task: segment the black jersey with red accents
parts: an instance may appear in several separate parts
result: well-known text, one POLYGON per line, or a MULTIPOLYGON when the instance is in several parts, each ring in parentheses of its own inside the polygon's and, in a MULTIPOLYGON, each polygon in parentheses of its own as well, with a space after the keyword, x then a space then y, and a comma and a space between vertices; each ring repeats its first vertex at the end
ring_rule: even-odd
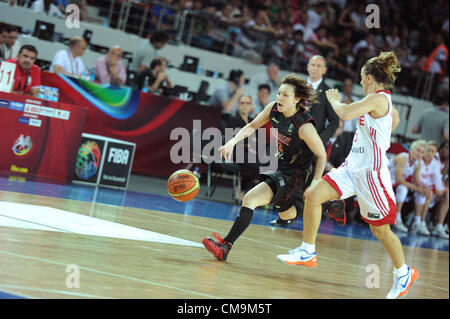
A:
POLYGON ((301 170, 309 168, 313 156, 312 152, 303 140, 300 139, 298 135, 298 130, 303 124, 308 123, 315 125, 315 121, 312 117, 309 111, 300 108, 297 113, 290 117, 286 118, 282 113, 278 111, 276 102, 270 113, 269 118, 272 127, 277 129, 278 134, 272 133, 277 140, 278 146, 277 156, 278 158, 278 169, 286 173, 293 173, 299 169, 301 170))

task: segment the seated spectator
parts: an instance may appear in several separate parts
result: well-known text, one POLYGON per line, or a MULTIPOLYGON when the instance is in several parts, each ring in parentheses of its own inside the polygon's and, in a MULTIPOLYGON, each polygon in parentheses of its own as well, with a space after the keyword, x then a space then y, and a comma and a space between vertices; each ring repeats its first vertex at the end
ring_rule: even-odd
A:
POLYGON ((4 52, 3 53, 3 56, 5 60, 7 59, 16 58, 18 54, 20 48, 20 44, 17 40, 18 36, 18 29, 14 27, 8 26, 6 28, 6 36, 4 42, 0 47, 0 51, 4 52))
POLYGON ((67 49, 58 51, 55 55, 52 61, 50 68, 50 72, 53 72, 73 77, 81 77, 86 70, 85 66, 81 58, 85 51, 87 45, 85 40, 81 37, 73 37, 70 41, 67 49))
MULTIPOLYGON (((257 161, 257 135, 254 134, 243 141, 239 142, 234 149, 234 158, 240 168, 242 179, 242 192, 236 197, 242 199, 245 193, 246 192, 256 185, 259 174, 259 164, 257 161), (243 157, 242 154, 237 155, 235 150, 241 150, 245 153, 243 157), (253 156, 255 164, 250 161, 250 152, 253 156), (243 143, 243 148, 238 144, 243 143)), ((226 127, 235 129, 243 127, 253 120, 250 114, 253 110, 252 98, 247 95, 243 95, 239 98, 238 105, 238 109, 235 115, 228 118, 226 127)))
POLYGON ((339 167, 345 160, 349 152, 348 151, 351 147, 351 143, 344 139, 342 133, 343 133, 344 121, 339 120, 339 125, 333 135, 328 141, 327 146, 326 144, 327 161, 325 169, 325 172, 328 172, 335 168, 339 167))
POLYGON ((56 5, 55 5, 53 0, 37 0, 32 4, 31 9, 35 12, 39 13, 43 13, 47 15, 57 17, 63 19, 65 19, 65 15, 61 12, 60 8, 56 5))
POLYGON ((67 7, 69 3, 68 4, 68 0, 55 0, 54 3, 59 8, 62 13, 65 13, 66 7, 67 7))
POLYGON ((155 31, 151 36, 149 40, 146 40, 140 45, 135 54, 132 62, 129 68, 133 71, 137 72, 141 72, 148 68, 155 57, 158 56, 158 50, 162 49, 165 46, 169 39, 169 35, 164 31, 155 31))
POLYGON ((269 99, 271 90, 270 86, 266 84, 260 84, 258 87, 257 96, 254 103, 254 110, 251 114, 252 117, 254 117, 262 111, 266 105, 270 103, 271 100, 269 99))
POLYGON ((313 44, 317 46, 322 52, 323 55, 328 56, 328 51, 331 51, 334 56, 338 56, 339 52, 339 49, 332 38, 328 36, 328 32, 326 28, 324 26, 320 26, 316 31, 316 37, 311 40, 313 44))
POLYGON ((409 190, 415 191, 423 195, 427 194, 428 190, 420 184, 420 180, 421 160, 427 148, 427 143, 423 140, 418 140, 413 142, 409 153, 404 152, 398 154, 388 162, 388 166, 392 180, 392 184, 395 190, 397 213, 396 223, 394 229, 403 232, 408 232, 407 228, 404 224, 402 220, 401 212, 409 190))
POLYGON ((95 61, 96 75, 95 80, 100 83, 104 84, 123 85, 126 80, 126 73, 125 69, 121 60, 123 52, 123 50, 118 46, 111 47, 106 55, 99 58, 95 61))
POLYGON ((34 64, 37 58, 38 52, 34 46, 30 45, 23 45, 20 49, 17 58, 8 59, 4 62, 16 63, 16 67, 14 77, 14 82, 12 90, 12 93, 26 95, 38 98, 40 88, 41 80, 41 72, 39 67, 34 64))
POLYGON ((240 70, 231 70, 229 74, 228 81, 220 85, 214 92, 210 99, 208 104, 212 106, 222 107, 222 117, 220 125, 220 129, 224 129, 226 124, 229 117, 236 112, 238 99, 243 95, 243 86, 245 82, 245 78, 243 72, 240 70))
POLYGON ((389 34, 387 34, 385 38, 386 46, 385 50, 390 51, 395 51, 400 47, 401 41, 399 35, 399 30, 397 25, 393 25, 393 26, 389 34))
POLYGON ((293 32, 293 40, 290 40, 287 50, 289 56, 292 56, 292 59, 296 59, 296 65, 297 63, 301 66, 298 68, 301 72, 305 71, 309 60, 314 56, 320 53, 318 49, 310 42, 306 43, 304 41, 303 30, 299 29, 293 32))
POLYGON ((448 115, 446 111, 449 101, 449 94, 447 90, 443 90, 438 92, 433 100, 434 107, 426 110, 421 114, 419 119, 416 125, 412 129, 412 133, 421 133, 421 139, 430 140, 436 141, 439 145, 443 142, 449 140, 449 136, 448 115))
POLYGON ((6 42, 7 34, 7 30, 5 25, 1 24, 0 25, 0 63, 4 58, 4 54, 2 48, 3 44, 6 42))
POLYGON ((161 1, 157 1, 161 4, 153 4, 151 8, 150 15, 150 29, 164 30, 168 31, 169 30, 174 29, 175 18, 176 12, 172 6, 173 4, 173 0, 165 0, 161 1))
POLYGON ((442 175, 440 169, 440 163, 435 157, 437 150, 437 144, 433 141, 429 141, 427 144, 427 150, 423 158, 421 165, 420 178, 420 182, 429 192, 424 195, 417 192, 414 193, 415 207, 415 215, 413 224, 411 229, 411 233, 429 236, 430 234, 425 222, 429 208, 431 208, 436 204, 438 205, 438 209, 436 219, 436 224, 433 230, 432 234, 442 238, 448 239, 449 235, 445 233, 443 226, 443 222, 446 216, 449 206, 448 188, 445 188, 442 179, 442 175))
POLYGON ((316 30, 322 23, 322 20, 325 15, 325 3, 321 2, 320 2, 315 5, 314 5, 307 11, 308 19, 308 27, 312 29, 312 30, 316 30))
POLYGON ((267 84, 270 88, 271 95, 269 96, 269 100, 272 101, 276 100, 276 97, 281 81, 279 77, 279 67, 276 63, 270 62, 265 72, 260 72, 253 75, 250 80, 249 85, 255 89, 258 89, 261 84, 267 84))
POLYGON ((371 33, 367 33, 366 38, 362 39, 355 44, 353 48, 353 54, 362 58, 360 59, 366 59, 367 57, 371 57, 376 55, 377 53, 377 49, 375 40, 375 36, 374 34, 370 32, 371 33))
POLYGON ((147 88, 148 92, 159 94, 162 93, 162 87, 165 86, 171 89, 173 86, 170 80, 165 71, 166 71, 167 63, 165 59, 161 57, 156 57, 152 62, 149 69, 147 69, 139 73, 137 79, 137 89, 142 90, 147 81, 147 88))
MULTIPOLYGON (((348 78, 344 80, 341 96, 341 101, 346 104, 350 104, 359 100, 357 97, 353 95, 353 79, 348 78)), ((355 119, 344 121, 343 132, 342 134, 344 139, 348 142, 351 146, 356 129, 357 123, 357 118, 353 118, 355 119)))
POLYGON ((439 32, 434 35, 434 45, 436 46, 431 53, 427 58, 425 62, 422 66, 422 70, 426 72, 437 73, 443 76, 449 57, 449 53, 443 37, 439 32))

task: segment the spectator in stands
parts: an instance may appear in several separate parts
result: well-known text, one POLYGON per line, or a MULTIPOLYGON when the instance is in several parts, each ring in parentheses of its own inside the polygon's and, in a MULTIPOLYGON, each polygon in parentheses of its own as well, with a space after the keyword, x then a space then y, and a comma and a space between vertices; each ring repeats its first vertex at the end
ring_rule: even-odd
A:
POLYGON ((419 133, 421 134, 421 139, 430 140, 436 141, 440 146, 444 141, 449 141, 448 113, 447 109, 449 101, 449 93, 447 90, 443 90, 438 92, 433 101, 434 107, 428 109, 422 113, 416 125, 412 129, 412 133, 416 134, 419 133))
POLYGON ((60 73, 67 76, 76 77, 81 77, 86 71, 85 66, 81 58, 85 51, 87 46, 86 41, 81 37, 73 37, 70 41, 67 49, 58 51, 55 55, 52 61, 50 68, 50 72, 60 73))
POLYGON ((167 62, 163 57, 157 57, 153 59, 150 65, 150 68, 143 71, 138 74, 137 81, 137 87, 140 91, 146 84, 147 86, 148 92, 154 93, 161 94, 163 87, 173 88, 173 86, 166 72, 167 62))
POLYGON ((14 27, 9 26, 7 27, 6 28, 6 35, 4 43, 1 45, 0 49, 3 53, 4 58, 5 60, 7 59, 16 58, 19 52, 20 46, 20 44, 18 40, 18 29, 14 27))
POLYGON ((339 56, 330 56, 328 59, 330 67, 330 76, 337 80, 342 80, 348 77, 352 78, 356 78, 356 74, 353 68, 355 60, 352 51, 352 45, 351 41, 346 43, 339 47, 339 56))
POLYGON ((449 58, 449 54, 447 46, 445 44, 444 39, 441 33, 436 33, 434 36, 434 42, 436 46, 426 60, 423 66, 422 65, 422 70, 426 72, 437 73, 443 75, 449 58))
POLYGON ((398 51, 396 50, 400 47, 401 41, 399 35, 399 29, 397 25, 393 25, 392 28, 385 38, 386 45, 385 50, 390 51, 398 51))
MULTIPOLYGON (((353 80, 349 78, 344 80, 343 85, 341 96, 341 101, 346 104, 350 104, 359 100, 356 96, 353 95, 353 80)), ((342 138, 351 146, 356 129, 357 123, 357 118, 350 120, 344 121, 343 128, 342 138)))
POLYGON ((388 166, 390 173, 392 182, 395 192, 397 212, 396 223, 393 229, 403 232, 408 232, 408 228, 404 224, 402 220, 402 214, 403 203, 405 202, 409 190, 415 191, 423 195, 428 196, 430 195, 428 190, 420 184, 420 180, 421 160, 427 148, 427 144, 425 140, 418 140, 413 142, 409 153, 405 152, 399 153, 389 161, 388 166))
POLYGON ((312 30, 316 30, 322 23, 322 19, 324 18, 325 14, 325 3, 323 2, 319 2, 311 7, 307 12, 308 18, 308 27, 312 29, 312 30))
POLYGON ((102 84, 106 84, 123 85, 126 80, 126 72, 123 64, 121 60, 123 52, 123 50, 117 45, 110 48, 107 54, 98 58, 95 62, 96 76, 95 80, 102 84))
POLYGON ((270 102, 270 98, 269 100, 271 90, 270 86, 266 84, 260 84, 258 87, 257 96, 254 103, 254 110, 252 114, 251 112, 251 116, 254 117, 261 112, 261 110, 270 102))
POLYGON ((417 192, 414 193, 415 209, 415 215, 413 224, 411 230, 411 234, 417 234, 429 236, 430 234, 425 221, 428 210, 437 204, 437 210, 436 225, 433 230, 433 235, 447 239, 450 237, 445 232, 443 228, 443 222, 446 216, 449 206, 448 188, 446 189, 443 184, 440 163, 435 157, 438 147, 435 141, 429 141, 427 144, 427 150, 421 163, 420 180, 421 185, 429 190, 426 195, 421 194, 417 192))
MULTIPOLYGON (((259 165, 257 162, 257 135, 253 133, 253 135, 237 144, 234 150, 234 157, 240 168, 242 179, 242 191, 237 198, 241 199, 245 193, 257 184, 256 180, 259 175, 259 165), (236 150, 240 150, 239 143, 243 143, 242 151, 244 152, 244 156, 236 155, 236 150), (255 163, 252 163, 250 154, 251 152, 255 163)), ((253 111, 253 102, 251 96, 243 95, 238 99, 238 109, 235 115, 228 118, 226 126, 228 128, 242 128, 254 119, 250 115, 253 111)))
POLYGON ((140 46, 137 50, 134 56, 133 61, 130 66, 130 70, 137 72, 141 72, 148 68, 155 57, 158 56, 158 50, 162 49, 165 46, 169 39, 169 35, 164 31, 155 31, 151 36, 149 40, 145 40, 140 46))
POLYGON ((68 0, 55 0, 54 3, 59 8, 61 12, 61 13, 65 13, 66 8, 68 5, 68 0))
POLYGON ((243 86, 245 82, 245 78, 243 72, 240 70, 232 69, 229 74, 228 81, 219 86, 214 92, 210 99, 208 104, 212 106, 218 106, 222 108, 222 117, 220 125, 221 130, 225 128, 229 117, 236 112, 237 108, 237 102, 239 98, 243 95, 243 86))
POLYGON ((151 8, 150 15, 150 21, 151 25, 150 29, 164 30, 168 31, 174 28, 175 16, 176 12, 173 6, 173 0, 165 0, 161 1, 157 1, 161 4, 153 4, 151 8))
POLYGON ((311 58, 307 66, 308 75, 308 85, 314 89, 317 95, 318 103, 313 104, 311 107, 310 112, 312 116, 316 121, 316 129, 325 146, 330 138, 335 132, 339 124, 339 119, 330 104, 325 93, 329 88, 323 78, 324 74, 327 72, 326 59, 322 56, 318 55, 311 58), (326 126, 327 120, 329 124, 326 126))
POLYGON ((369 57, 375 56, 377 53, 377 48, 375 40, 375 36, 373 32, 369 32, 364 39, 362 39, 355 44, 353 48, 353 54, 358 58, 365 60, 369 57))
POLYGON ((0 63, 4 58, 4 54, 2 48, 3 44, 6 42, 7 34, 7 30, 5 25, 1 24, 0 25, 0 63))
POLYGON ((277 91, 281 83, 279 76, 279 66, 275 63, 271 62, 267 67, 266 71, 257 73, 250 79, 249 85, 256 90, 262 84, 267 84, 270 88, 271 95, 269 96, 269 100, 272 101, 276 100, 277 91))
POLYGON ((38 52, 34 46, 30 45, 23 45, 19 50, 17 58, 13 58, 5 60, 5 62, 16 63, 16 68, 14 76, 14 82, 12 92, 13 93, 31 96, 37 98, 39 94, 41 79, 41 72, 39 67, 34 64, 37 58, 38 52))
POLYGON ((43 13, 49 16, 53 16, 58 18, 65 19, 65 14, 62 13, 60 9, 57 5, 55 5, 53 0, 38 0, 32 3, 31 9, 35 12, 39 13, 43 13))
POLYGON ((287 50, 289 57, 290 55, 294 61, 295 58, 295 64, 299 66, 295 69, 303 72, 306 70, 308 62, 312 57, 320 53, 318 49, 310 42, 306 43, 304 40, 304 34, 301 29, 297 29, 297 30, 293 32, 293 39, 289 43, 287 50))
POLYGON ((326 147, 327 159, 327 163, 325 168, 325 172, 328 172, 335 168, 339 167, 345 160, 348 154, 348 151, 351 147, 351 141, 345 140, 343 137, 344 121, 339 120, 339 125, 337 129, 327 143, 326 147))
POLYGON ((334 39, 333 38, 328 36, 328 32, 326 28, 327 27, 321 26, 317 28, 316 33, 316 37, 311 40, 313 44, 321 50, 322 54, 328 56, 328 52, 335 56, 338 56, 339 52, 339 50, 338 46, 334 43, 334 39))

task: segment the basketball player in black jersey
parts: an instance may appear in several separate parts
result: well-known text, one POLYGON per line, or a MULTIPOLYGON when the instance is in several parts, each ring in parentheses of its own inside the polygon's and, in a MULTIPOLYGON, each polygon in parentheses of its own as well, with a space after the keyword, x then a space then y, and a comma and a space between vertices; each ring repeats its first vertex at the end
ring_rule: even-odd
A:
POLYGON ((290 74, 284 78, 279 88, 276 101, 269 103, 255 119, 244 127, 229 141, 219 149, 225 159, 231 159, 234 146, 241 140, 249 136, 269 121, 272 127, 277 129, 278 156, 278 170, 274 172, 268 172, 262 175, 261 182, 244 195, 240 211, 228 235, 223 240, 218 234, 212 233, 218 242, 211 238, 204 238, 202 242, 206 249, 212 253, 218 260, 225 261, 234 243, 250 224, 256 207, 272 204, 278 212, 280 217, 284 220, 295 218, 299 201, 303 201, 303 193, 306 188, 306 181, 311 173, 310 166, 313 154, 317 157, 313 178, 312 185, 321 179, 326 163, 326 154, 324 146, 315 128, 315 122, 308 110, 307 104, 314 101, 313 89, 308 86, 306 82, 294 74, 290 74))

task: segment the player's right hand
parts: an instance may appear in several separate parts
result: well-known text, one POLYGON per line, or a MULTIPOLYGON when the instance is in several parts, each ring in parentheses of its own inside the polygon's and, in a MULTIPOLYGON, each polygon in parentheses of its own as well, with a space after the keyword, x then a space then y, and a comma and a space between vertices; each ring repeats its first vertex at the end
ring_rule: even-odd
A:
POLYGON ((227 160, 231 160, 232 158, 234 145, 231 143, 229 142, 224 145, 220 147, 219 148, 220 153, 221 151, 221 156, 227 160))

